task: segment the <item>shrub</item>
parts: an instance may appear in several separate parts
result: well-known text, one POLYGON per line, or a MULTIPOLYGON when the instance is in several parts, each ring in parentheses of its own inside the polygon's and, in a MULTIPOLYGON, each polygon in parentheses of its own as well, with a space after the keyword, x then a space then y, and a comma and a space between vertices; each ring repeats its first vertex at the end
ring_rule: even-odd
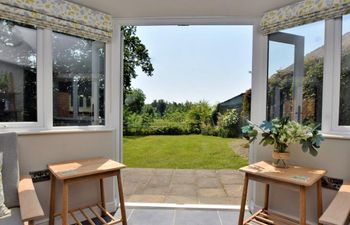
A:
POLYGON ((219 132, 218 127, 213 126, 209 125, 202 125, 201 132, 202 135, 217 136, 219 136, 219 132))
POLYGON ((189 130, 184 127, 174 125, 176 126, 172 126, 154 127, 150 127, 150 128, 146 130, 147 135, 176 135, 189 134, 189 130))
POLYGON ((222 115, 220 114, 218 118, 218 135, 222 137, 238 137, 240 134, 239 117, 236 109, 232 109, 227 111, 222 115))
MULTIPOLYGON (((191 133, 189 127, 186 123, 180 122, 171 122, 167 120, 161 119, 152 120, 150 123, 146 123, 145 119, 141 125, 141 119, 139 118, 140 119, 130 120, 131 124, 128 124, 128 128, 126 132, 124 129, 125 134, 128 135, 176 135, 189 134, 191 133), (135 122, 135 124, 132 123, 135 122)), ((135 117, 130 117, 133 118, 135 117)))

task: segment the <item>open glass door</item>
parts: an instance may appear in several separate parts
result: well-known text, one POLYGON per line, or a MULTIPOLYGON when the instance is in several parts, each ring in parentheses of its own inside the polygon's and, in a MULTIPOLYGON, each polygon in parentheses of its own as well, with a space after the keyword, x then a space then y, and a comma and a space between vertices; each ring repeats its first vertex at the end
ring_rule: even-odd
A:
POLYGON ((276 117, 289 117, 300 122, 302 118, 301 117, 303 98, 303 93, 304 61, 304 37, 297 35, 286 33, 278 32, 269 35, 268 40, 268 76, 267 99, 267 119, 270 120, 276 117))

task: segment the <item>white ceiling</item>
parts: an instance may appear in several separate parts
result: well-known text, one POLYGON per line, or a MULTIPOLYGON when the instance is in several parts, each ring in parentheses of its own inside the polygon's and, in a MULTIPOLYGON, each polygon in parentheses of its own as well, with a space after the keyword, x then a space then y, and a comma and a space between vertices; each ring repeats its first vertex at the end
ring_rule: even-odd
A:
POLYGON ((301 0, 68 0, 110 14, 114 17, 123 18, 148 18, 163 17, 167 18, 176 17, 225 17, 236 16, 257 17, 263 15, 264 12, 275 9, 301 0))

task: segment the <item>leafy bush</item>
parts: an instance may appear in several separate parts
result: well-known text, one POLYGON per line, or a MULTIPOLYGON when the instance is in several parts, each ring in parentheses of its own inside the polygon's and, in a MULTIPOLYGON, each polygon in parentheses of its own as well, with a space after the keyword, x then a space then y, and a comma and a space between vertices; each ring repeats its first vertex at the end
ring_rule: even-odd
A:
POLYGON ((219 114, 218 119, 218 136, 225 137, 237 137, 240 135, 239 118, 238 114, 236 109, 233 109, 226 111, 223 115, 219 114))
POLYGON ((237 109, 230 109, 232 110, 228 110, 224 115, 219 118, 219 123, 221 127, 228 129, 232 128, 238 123, 239 119, 238 114, 236 110, 237 109))
POLYGON ((207 102, 203 101, 196 103, 187 102, 185 103, 169 103, 163 100, 154 101, 152 104, 146 104, 139 108, 135 106, 142 105, 143 100, 142 98, 135 98, 141 96, 140 91, 136 89, 132 89, 125 104, 124 111, 124 135, 172 135, 195 134, 200 134, 213 136, 230 137, 235 137, 240 136, 239 114, 235 109, 226 111, 222 116, 219 112, 217 106, 211 107, 207 102), (134 102, 138 102, 137 104, 133 105, 134 102), (138 99, 141 101, 136 101, 138 99))
POLYGON ((210 125, 202 125, 201 130, 201 134, 204 135, 215 136, 219 136, 219 131, 218 127, 210 125))
POLYGON ((189 130, 185 127, 180 125, 170 125, 172 126, 155 127, 151 127, 145 131, 146 135, 177 135, 190 134, 189 130))
POLYGON ((190 127, 191 134, 192 133, 197 134, 201 133, 201 129, 202 125, 207 125, 211 124, 211 111, 212 111, 208 103, 204 101, 191 105, 193 106, 190 109, 186 114, 186 121, 190 127))
POLYGON ((154 120, 148 124, 146 123, 145 118, 136 118, 134 116, 129 119, 128 129, 126 132, 124 128, 124 133, 127 135, 178 135, 189 134, 191 133, 187 124, 182 122, 173 122, 163 119, 158 119, 154 120))

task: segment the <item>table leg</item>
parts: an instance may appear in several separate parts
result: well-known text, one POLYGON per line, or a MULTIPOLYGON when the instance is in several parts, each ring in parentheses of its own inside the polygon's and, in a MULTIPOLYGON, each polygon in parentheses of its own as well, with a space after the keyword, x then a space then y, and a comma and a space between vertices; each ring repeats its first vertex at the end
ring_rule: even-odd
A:
MULTIPOLYGON (((319 220, 322 215, 323 211, 322 195, 322 183, 321 178, 317 183, 317 197, 318 213, 318 218, 319 220)), ((320 224, 322 223, 318 222, 319 225, 322 225, 320 224)))
POLYGON ((68 190, 69 192, 68 184, 65 182, 63 182, 62 200, 62 210, 61 215, 62 221, 62 225, 68 225, 68 190))
POLYGON ((56 184, 56 178, 51 173, 50 177, 51 176, 50 198, 50 204, 49 221, 49 225, 54 225, 54 220, 55 220, 54 216, 55 212, 55 200, 56 194, 55 190, 56 184))
POLYGON ((265 193, 264 206, 264 210, 268 210, 269 204, 269 192, 270 186, 269 184, 265 184, 265 193))
POLYGON ((300 225, 306 225, 306 188, 304 186, 300 186, 300 225))
POLYGON ((127 219, 125 209, 124 197, 122 185, 122 180, 120 170, 118 170, 117 173, 118 192, 119 194, 120 208, 122 221, 122 225, 127 225, 127 219))
MULTIPOLYGON (((101 204, 104 209, 106 208, 105 198, 104 189, 104 183, 103 179, 100 179, 100 196, 101 204)), ((103 210, 102 212, 102 216, 106 216, 106 214, 103 210)))
POLYGON ((241 198, 241 202, 240 211, 238 225, 243 225, 244 216, 245 212, 246 199, 247 195, 248 183, 249 179, 247 174, 245 174, 244 181, 242 197, 241 198))

